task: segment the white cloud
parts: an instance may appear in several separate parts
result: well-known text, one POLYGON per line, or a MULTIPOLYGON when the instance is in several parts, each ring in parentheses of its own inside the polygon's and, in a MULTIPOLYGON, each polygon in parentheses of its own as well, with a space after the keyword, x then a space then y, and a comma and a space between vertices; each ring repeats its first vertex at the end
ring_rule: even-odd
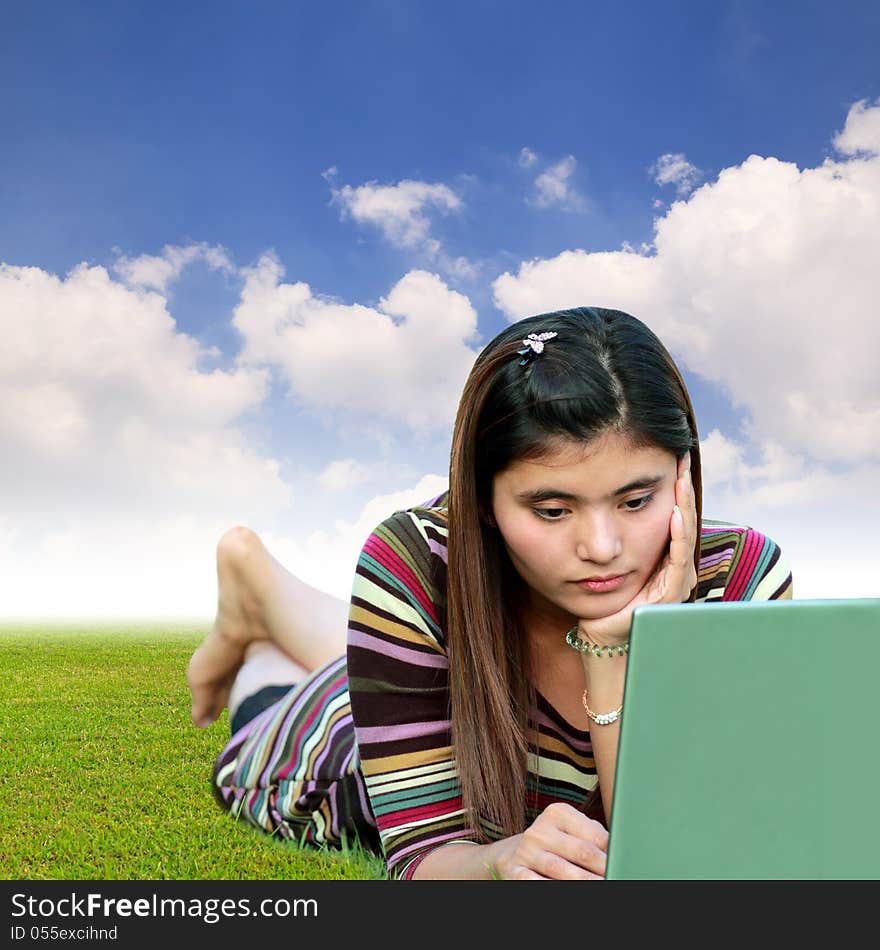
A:
POLYGON ((711 493, 721 490, 749 496, 753 503, 775 508, 793 507, 809 503, 819 503, 832 492, 836 476, 834 472, 803 455, 794 455, 775 443, 765 443, 759 447, 759 461, 751 463, 746 462, 747 446, 727 438, 716 428, 700 442, 704 489, 711 493))
POLYGON ((752 525, 775 540, 781 547, 794 575, 795 595, 798 599, 880 597, 876 571, 875 537, 880 521, 880 498, 875 487, 880 483, 880 464, 869 462, 845 468, 820 464, 804 456, 793 455, 771 442, 761 447, 758 460, 750 464, 745 461, 747 447, 727 438, 715 429, 701 443, 705 516, 752 525))
POLYGON ((477 337, 477 315, 466 297, 448 288, 438 276, 421 270, 409 271, 375 307, 347 305, 314 296, 306 283, 282 284, 283 269, 277 259, 265 254, 254 268, 246 271, 241 303, 235 312, 234 321, 246 341, 241 357, 243 364, 275 365, 284 376, 291 396, 318 411, 379 418, 419 429, 451 426, 462 385, 478 352, 467 345, 477 337))
POLYGON ((267 393, 267 371, 252 367, 204 372, 199 367, 206 353, 195 340, 178 330, 160 294, 116 283, 104 268, 79 265, 63 279, 37 268, 0 266, 0 435, 6 464, 0 470, 0 490, 4 499, 1 532, 9 544, 0 546, 0 572, 4 578, 3 615, 98 613, 126 607, 129 615, 154 605, 157 613, 176 609, 187 598, 186 579, 204 571, 211 584, 213 546, 223 525, 242 517, 257 521, 275 514, 290 502, 290 490, 281 477, 277 461, 254 452, 235 425, 242 414, 259 406, 267 393), (186 558, 201 549, 197 565, 186 558))
POLYGON ((355 187, 348 185, 332 189, 331 203, 340 206, 342 218, 349 216, 356 221, 378 227, 390 243, 403 248, 419 248, 431 254, 437 253, 440 245, 430 234, 431 225, 428 210, 434 208, 443 213, 461 210, 462 201, 452 189, 441 183, 432 184, 420 181, 403 180, 393 185, 381 185, 374 181, 355 187))
POLYGON ((161 293, 166 293, 169 284, 176 280, 186 266, 196 261, 203 261, 211 270, 220 270, 228 274, 234 274, 236 269, 224 247, 210 246, 203 242, 184 246, 165 245, 161 255, 141 255, 134 258, 120 256, 113 269, 129 286, 153 289, 161 293))
POLYGON ((557 206, 566 211, 583 211, 587 208, 585 199, 570 182, 578 164, 574 156, 569 155, 564 158, 538 175, 534 183, 535 195, 527 202, 539 208, 557 206))
POLYGON ((414 487, 376 496, 366 502, 354 521, 336 520, 330 530, 312 532, 306 539, 295 542, 268 532, 261 535, 269 550, 294 574, 311 585, 345 600, 349 599, 353 575, 359 554, 368 536, 385 519, 396 511, 428 501, 447 489, 448 477, 429 474, 422 477, 414 487))
POLYGON ((683 153, 667 153, 660 156, 649 170, 654 176, 654 181, 659 185, 675 184, 677 195, 683 196, 692 191, 700 177, 700 170, 688 161, 683 153))
POLYGON ((641 255, 631 248, 623 250, 587 253, 582 250, 565 251, 550 259, 526 261, 521 264, 516 275, 506 272, 493 282, 494 302, 511 320, 551 310, 580 305, 613 306, 644 316, 645 307, 635 311, 634 305, 651 298, 649 292, 643 289, 644 285, 655 280, 657 269, 650 258, 641 255))
POLYGON ((523 147, 519 153, 518 162, 519 166, 523 168, 529 168, 536 164, 538 160, 536 153, 527 147, 523 147))
POLYGON ((880 98, 871 105, 867 100, 860 100, 849 110, 844 129, 834 137, 834 146, 841 154, 851 156, 862 154, 875 156, 880 154, 880 98))
POLYGON ((880 106, 869 107, 855 105, 838 140, 861 155, 800 170, 794 164, 753 154, 740 165, 727 168, 684 201, 676 202, 655 224, 654 253, 566 251, 553 259, 524 262, 516 275, 504 273, 494 282, 495 302, 511 318, 558 308, 588 304, 627 310, 647 321, 685 366, 720 385, 748 416, 748 438, 754 447, 773 442, 793 455, 804 455, 825 463, 858 463, 880 458, 880 380, 875 365, 880 346, 880 321, 874 319, 878 295, 877 236, 880 232, 880 156, 862 156, 874 139, 880 106))
POLYGON ((370 476, 369 468, 354 458, 346 458, 332 461, 324 468, 318 477, 319 483, 332 492, 339 492, 348 490, 367 480, 370 476))
POLYGON ((216 543, 224 530, 239 520, 232 509, 218 506, 214 514, 202 512, 191 516, 176 506, 158 517, 141 516, 134 510, 109 516, 94 506, 77 514, 75 497, 69 504, 70 513, 57 523, 41 522, 37 516, 26 518, 20 511, 0 524, 0 570, 4 578, 4 593, 0 621, 17 620, 73 621, 82 620, 209 620, 217 604, 216 543))
MULTIPOLYGON (((291 569, 321 588, 347 598, 354 562, 367 533, 394 510, 440 493, 447 479, 428 475, 410 490, 376 497, 352 521, 336 520, 327 530, 276 538, 270 529, 292 510, 292 492, 275 460, 255 452, 237 427, 241 415, 259 410, 268 390, 268 369, 243 363, 234 372, 200 370, 206 351, 177 328, 161 294, 114 281, 104 268, 80 266, 62 279, 36 268, 0 267, 0 436, 6 457, 15 461, 0 472, 4 504, 0 520, 0 573, 5 578, 1 619, 210 619, 216 606, 216 541, 233 523, 253 526, 291 569)), ((362 428, 395 416, 417 425, 450 425, 458 390, 475 354, 464 342, 476 332, 476 316, 466 299, 426 272, 411 272, 393 288, 378 309, 342 306, 312 297, 304 285, 279 285, 279 266, 267 257, 247 277, 242 306, 237 314, 254 331, 262 325, 266 336, 249 336, 250 344, 294 348, 319 360, 316 374, 301 381, 306 386, 330 371, 328 389, 310 393, 318 406, 333 405, 341 414, 363 402, 362 428), (334 402, 330 390, 351 371, 355 382, 344 401, 334 402), (284 317, 302 321, 303 336, 284 336, 284 317), (333 350, 365 351, 353 366, 333 350), (268 305, 267 324, 258 322, 260 301, 268 305)), ((350 456, 327 463, 312 485, 321 493, 354 492, 376 474, 375 465, 350 456)))
POLYGON ((461 281, 467 281, 472 282, 478 279, 481 274, 483 268, 483 264, 471 261, 463 256, 453 258, 441 253, 438 263, 441 269, 454 279, 461 281))

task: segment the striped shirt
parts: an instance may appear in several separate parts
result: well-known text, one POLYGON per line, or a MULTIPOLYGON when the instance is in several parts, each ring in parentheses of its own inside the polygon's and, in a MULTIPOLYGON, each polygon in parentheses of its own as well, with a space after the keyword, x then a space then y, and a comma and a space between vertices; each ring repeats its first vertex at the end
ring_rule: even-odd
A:
MULTIPOLYGON (((337 845, 353 836, 385 856, 389 877, 410 878, 425 854, 444 844, 473 840, 463 809, 449 722, 448 664, 444 628, 447 551, 446 494, 423 505, 395 513, 376 528, 363 546, 352 587, 347 654, 315 672, 235 734, 214 767, 214 786, 218 801, 244 819, 268 832, 303 843, 337 845)), ((703 519, 697 602, 773 599, 791 594, 791 574, 775 542, 747 526, 703 519)), ((588 730, 572 727, 539 692, 529 715, 529 755, 526 781, 527 821, 532 821, 550 802, 563 801, 580 808, 598 780, 588 730)), ((481 823, 488 838, 500 838, 500 829, 481 823)))

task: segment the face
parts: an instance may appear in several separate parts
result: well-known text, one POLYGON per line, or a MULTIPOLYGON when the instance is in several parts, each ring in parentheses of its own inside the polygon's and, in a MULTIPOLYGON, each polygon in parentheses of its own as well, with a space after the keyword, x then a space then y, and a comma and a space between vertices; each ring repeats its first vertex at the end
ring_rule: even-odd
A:
POLYGON ((513 564, 530 591, 532 608, 552 620, 567 624, 579 619, 597 619, 619 611, 641 590, 667 549, 678 461, 673 453, 657 448, 636 448, 626 436, 609 432, 585 445, 561 441, 541 459, 516 462, 493 479, 492 513, 513 564))

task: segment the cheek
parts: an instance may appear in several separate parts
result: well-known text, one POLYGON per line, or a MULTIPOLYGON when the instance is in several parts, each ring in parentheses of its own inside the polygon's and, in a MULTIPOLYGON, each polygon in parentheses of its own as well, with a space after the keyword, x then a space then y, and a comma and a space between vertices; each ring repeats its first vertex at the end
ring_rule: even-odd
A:
POLYGON ((646 571, 652 569, 667 547, 670 536, 670 523, 671 513, 674 502, 672 495, 667 499, 658 499, 651 512, 647 513, 637 533, 634 543, 641 553, 646 571))
POLYGON ((532 571, 542 572, 554 563, 554 545, 548 542, 546 526, 527 516, 498 521, 498 526, 505 544, 512 559, 532 571))

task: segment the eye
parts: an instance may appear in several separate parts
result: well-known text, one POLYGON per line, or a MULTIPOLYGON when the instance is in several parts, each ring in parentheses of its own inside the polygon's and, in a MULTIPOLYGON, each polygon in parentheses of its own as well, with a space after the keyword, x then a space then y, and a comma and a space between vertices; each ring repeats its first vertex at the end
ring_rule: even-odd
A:
POLYGON ((646 507, 654 497, 654 493, 650 493, 646 495, 636 498, 630 499, 623 503, 627 511, 639 511, 646 507))
POLYGON ((533 510, 536 515, 543 520, 551 521, 556 520, 560 520, 566 513, 567 509, 563 508, 537 508, 533 510))

